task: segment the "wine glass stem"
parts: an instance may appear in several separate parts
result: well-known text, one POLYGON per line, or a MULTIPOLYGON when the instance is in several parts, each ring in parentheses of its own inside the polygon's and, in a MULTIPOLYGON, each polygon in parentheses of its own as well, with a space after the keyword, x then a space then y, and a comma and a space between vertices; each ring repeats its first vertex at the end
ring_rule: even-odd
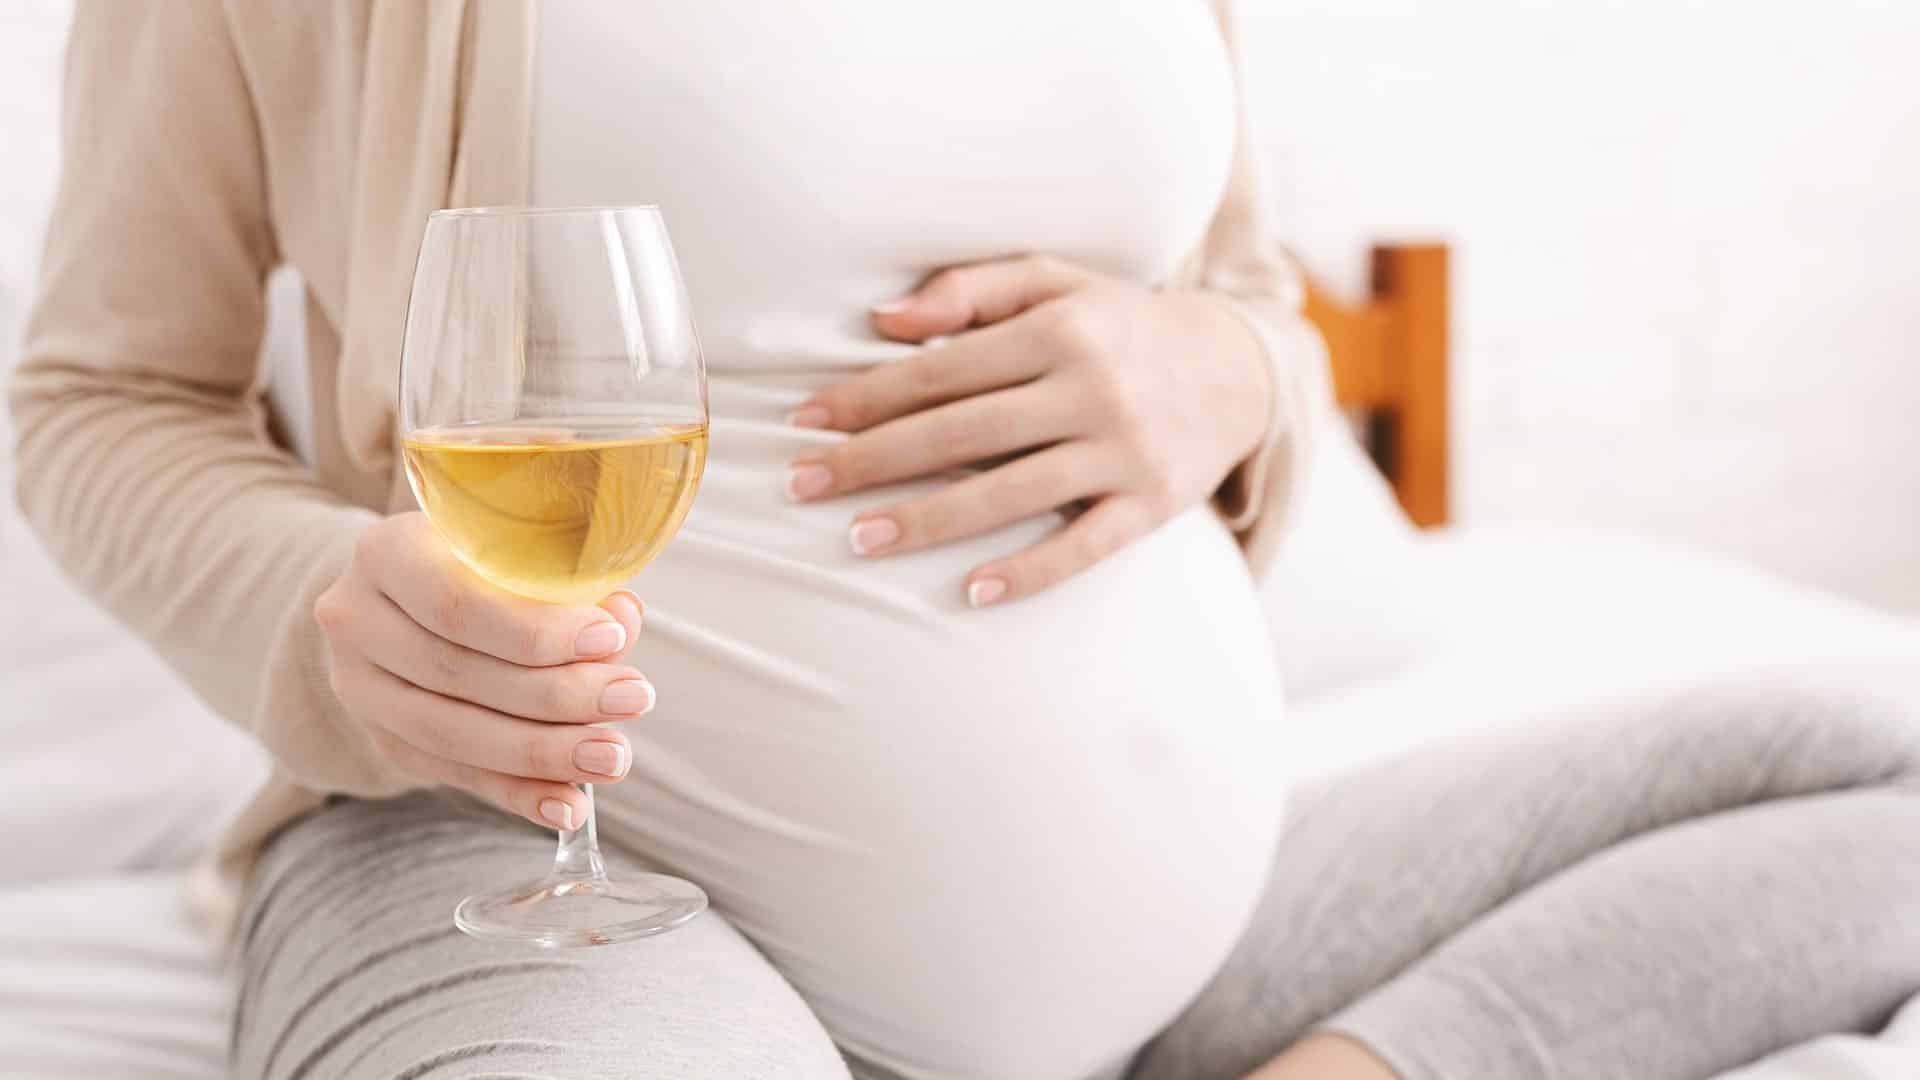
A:
POLYGON ((580 828, 560 831, 553 875, 561 879, 606 881, 605 867, 598 849, 593 787, 588 784, 578 784, 578 788, 585 797, 586 804, 584 824, 580 828))

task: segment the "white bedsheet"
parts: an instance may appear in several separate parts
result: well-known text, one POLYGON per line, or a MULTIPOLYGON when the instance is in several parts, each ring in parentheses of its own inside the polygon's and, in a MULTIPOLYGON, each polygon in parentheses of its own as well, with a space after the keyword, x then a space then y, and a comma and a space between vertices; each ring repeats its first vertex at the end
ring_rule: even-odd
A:
MULTIPOLYGON (((1825 656, 1920 655, 1920 621, 1882 615, 1737 565, 1637 542, 1570 534, 1517 531, 1423 537, 1417 546, 1418 574, 1395 573, 1395 582, 1419 582, 1387 601, 1370 600, 1376 618, 1391 621, 1392 654, 1362 678, 1296 703, 1289 720, 1297 752, 1288 767, 1299 773, 1320 773, 1592 696, 1725 667, 1825 656)), ((222 1076, 231 988, 214 951, 189 922, 182 897, 183 871, 162 869, 19 882, 0 889, 0 1076, 209 1079, 222 1076)), ((1920 1005, 1917 1001, 1878 1039, 1834 1037, 1791 1049, 1725 1080, 1909 1080, 1920 1075, 1920 1005)))
POLYGON ((191 921, 183 899, 184 871, 166 870, 38 882, 0 890, 0 1076, 101 1080, 206 1080, 224 1076, 227 1022, 233 994, 214 947, 191 921))
POLYGON ((1369 596, 1369 615, 1382 623, 1383 647, 1368 669, 1335 688, 1294 700, 1289 722, 1294 752, 1288 764, 1300 775, 1321 774, 1465 731, 1482 730, 1568 704, 1736 669, 1826 658, 1920 657, 1920 619, 1878 612, 1827 592, 1797 585, 1741 563, 1630 538, 1538 529, 1477 530, 1423 535, 1410 553, 1414 568, 1389 568, 1402 592, 1389 598, 1369 596))

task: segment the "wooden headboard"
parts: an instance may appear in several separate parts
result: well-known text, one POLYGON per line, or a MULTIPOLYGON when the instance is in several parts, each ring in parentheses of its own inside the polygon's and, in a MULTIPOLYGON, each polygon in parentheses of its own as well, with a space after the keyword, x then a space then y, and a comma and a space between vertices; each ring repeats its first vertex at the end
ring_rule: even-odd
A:
POLYGON ((1372 250, 1370 295, 1358 304, 1344 303, 1310 286, 1305 312, 1321 331, 1330 350, 1336 400, 1359 416, 1370 454, 1391 483, 1404 510, 1417 525, 1432 526, 1448 521, 1448 393, 1449 315, 1448 250, 1443 244, 1378 245, 1372 250))

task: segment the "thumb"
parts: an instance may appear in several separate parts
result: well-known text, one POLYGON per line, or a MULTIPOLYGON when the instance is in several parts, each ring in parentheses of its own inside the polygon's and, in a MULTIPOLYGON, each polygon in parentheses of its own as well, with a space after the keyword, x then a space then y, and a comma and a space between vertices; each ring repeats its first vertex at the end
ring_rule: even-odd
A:
POLYGON ((1032 307, 1082 287, 1094 277, 1090 271, 1052 256, 1028 255, 958 266, 938 272, 905 297, 875 305, 870 309, 875 329, 889 339, 918 343, 935 336, 957 333, 970 327, 991 324, 1012 317, 1032 307))
MULTIPOLYGON (((644 606, 637 594, 626 588, 616 590, 598 604, 619 622, 625 632, 623 652, 632 648, 639 636, 643 623, 644 606)), ((608 661, 617 661, 619 656, 608 657, 608 661)))

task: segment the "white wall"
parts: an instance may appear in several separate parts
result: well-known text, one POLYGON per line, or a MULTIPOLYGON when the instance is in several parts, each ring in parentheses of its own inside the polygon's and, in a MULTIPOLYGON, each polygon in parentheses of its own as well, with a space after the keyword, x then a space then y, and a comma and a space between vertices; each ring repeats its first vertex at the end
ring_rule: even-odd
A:
MULTIPOLYGON (((1361 281, 1364 245, 1378 237, 1441 235, 1456 243, 1456 487, 1459 516, 1470 523, 1529 519, 1639 530, 1726 551, 1887 604, 1920 609, 1920 385, 1920 77, 1920 2, 1603 0, 1551 5, 1504 0, 1241 0, 1250 80, 1274 169, 1283 228, 1312 266, 1336 286, 1361 281)), ((0 13, 0 362, 12 353, 24 281, 52 176, 54 97, 67 0, 8 0, 0 13)))
POLYGON ((1286 234, 1331 285, 1357 288, 1371 238, 1439 235, 1456 244, 1456 506, 1466 522, 1540 520, 1640 530, 1733 553, 1887 605, 1920 609, 1920 293, 1920 3, 1621 0, 1550 5, 1509 0, 1242 0, 1245 50, 1286 234))
MULTIPOLYGON (((0 375, 9 369, 19 341, 46 213, 56 179, 58 86, 69 0, 12 0, 0 4, 0 375)), ((0 492, 0 553, 7 550, 10 523, 11 496, 0 492)), ((0 466, 11 459, 10 416, 0 407, 0 466)))
MULTIPOLYGON (((0 372, 11 365, 25 311, 30 276, 40 253, 40 229, 54 190, 54 167, 60 94, 60 44, 67 28, 67 0, 12 0, 0 6, 0 372)), ((7 422, 0 408, 0 426, 7 422)))
MULTIPOLYGON (((33 265, 37 260, 45 208, 52 197, 58 98, 49 88, 57 86, 62 38, 67 17, 68 0, 15 0, 0 4, 0 381, 10 369, 21 333, 33 265)), ((13 505, 11 420, 0 393, 0 668, 15 660, 4 643, 51 640, 65 647, 84 631, 91 608, 62 584, 13 505)), ((0 737, 11 722, 30 722, 25 713, 0 717, 0 737)))

